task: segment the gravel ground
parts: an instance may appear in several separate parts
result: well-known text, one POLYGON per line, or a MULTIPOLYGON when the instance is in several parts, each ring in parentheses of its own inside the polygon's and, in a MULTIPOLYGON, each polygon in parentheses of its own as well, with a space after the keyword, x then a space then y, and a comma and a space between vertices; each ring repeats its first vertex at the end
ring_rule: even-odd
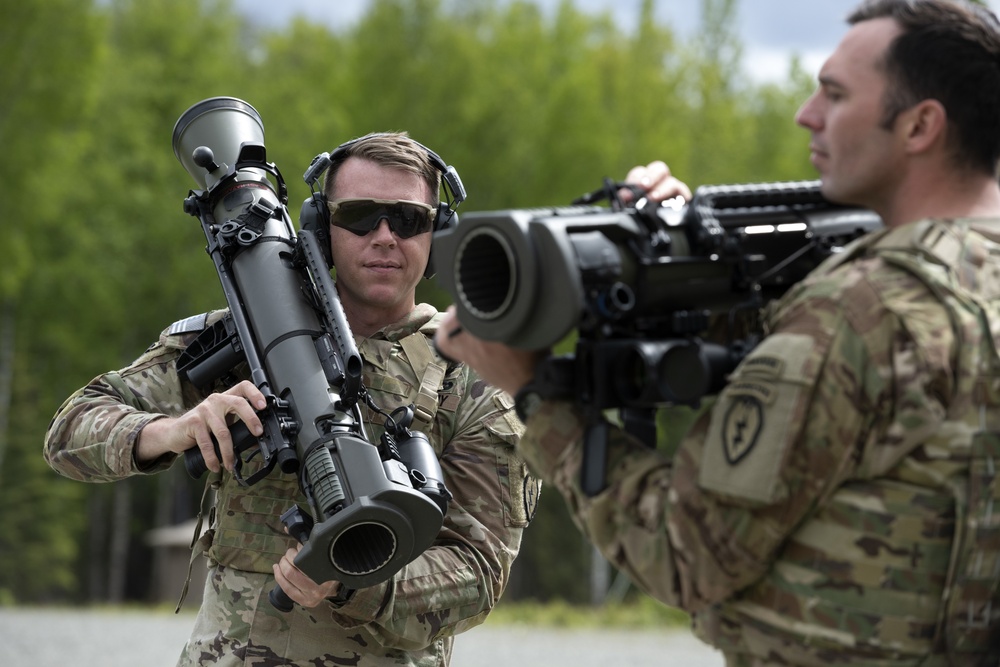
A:
MULTIPOLYGON (((174 615, 168 612, 0 608, 0 667, 172 667, 187 637, 194 618, 192 613, 174 615)), ((706 646, 685 631, 656 632, 619 630, 577 630, 485 625, 457 638, 452 667, 489 667, 493 666, 540 667, 639 667, 672 665, 679 667, 720 667, 724 664, 720 654, 706 646)))

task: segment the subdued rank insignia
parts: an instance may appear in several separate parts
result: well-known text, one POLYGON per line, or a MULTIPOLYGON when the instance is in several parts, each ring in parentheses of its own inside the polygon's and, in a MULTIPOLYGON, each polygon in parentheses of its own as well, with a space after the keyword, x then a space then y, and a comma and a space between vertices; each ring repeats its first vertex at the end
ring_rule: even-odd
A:
POLYGON ((763 424, 763 407, 756 397, 744 396, 735 399, 727 411, 723 428, 723 444, 726 458, 730 464, 734 465, 744 458, 755 445, 763 424))
POLYGON ((207 324, 208 313, 203 313, 198 315, 193 316, 174 322, 167 331, 167 335, 175 335, 188 333, 199 332, 205 329, 207 324))

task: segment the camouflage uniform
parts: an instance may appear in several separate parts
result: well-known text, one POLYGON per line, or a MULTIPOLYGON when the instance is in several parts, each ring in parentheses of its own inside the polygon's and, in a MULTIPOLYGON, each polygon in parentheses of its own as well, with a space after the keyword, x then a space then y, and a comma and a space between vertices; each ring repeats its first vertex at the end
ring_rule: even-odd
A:
POLYGON ((547 402, 531 417, 519 447, 533 469, 559 488, 579 526, 613 563, 658 600, 691 611, 696 634, 723 651, 729 665, 996 665, 1000 651, 1000 503, 996 471, 1000 456, 1000 363, 995 346, 1000 337, 1000 220, 924 221, 871 235, 821 267, 766 311, 769 334, 735 372, 712 408, 700 417, 671 461, 614 430, 608 462, 608 489, 590 499, 579 490, 583 414, 568 403, 547 402))
MULTIPOLYGON (((481 623, 502 594, 539 489, 513 448, 524 427, 513 413, 511 397, 485 384, 465 365, 445 365, 429 345, 440 318, 432 307, 422 303, 405 319, 357 343, 365 361, 364 382, 375 401, 385 412, 413 402, 433 424, 414 422, 432 441, 453 498, 436 543, 385 583, 355 592, 348 601, 331 601, 311 610, 297 606, 287 615, 273 609, 266 597, 274 585, 271 567, 294 541, 285 535, 278 517, 295 502, 307 507, 294 475, 282 475, 278 469, 248 489, 237 485, 231 474, 213 476, 217 498, 209 531, 199 544, 211 559, 202 607, 179 665, 406 665, 437 666, 449 663, 454 635, 481 623)), ((169 330, 129 368, 98 377, 67 400, 56 415, 46 437, 45 455, 51 466, 65 476, 87 481, 106 481, 167 469, 176 457, 166 457, 141 470, 132 459, 139 430, 158 414, 178 415, 198 404, 204 395, 177 378, 175 360, 196 333, 171 335, 169 330)), ((369 413, 368 437, 377 442, 385 419, 369 413)), ((243 471, 247 477, 256 469, 248 464, 243 471)), ((208 323, 222 315, 213 312, 208 323)))

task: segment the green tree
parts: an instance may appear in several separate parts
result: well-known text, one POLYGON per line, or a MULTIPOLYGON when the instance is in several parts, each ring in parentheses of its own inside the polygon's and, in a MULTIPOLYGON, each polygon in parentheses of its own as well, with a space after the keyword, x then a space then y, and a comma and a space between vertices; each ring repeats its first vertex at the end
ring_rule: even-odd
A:
POLYGON ((42 378, 34 373, 37 361, 30 352, 40 318, 56 319, 52 304, 35 300, 35 286, 46 280, 51 257, 39 244, 39 236, 59 226, 65 210, 51 202, 57 191, 75 175, 73 156, 79 147, 87 109, 94 103, 90 85, 99 57, 99 21, 90 2, 71 0, 41 0, 32 3, 2 2, 4 19, 0 28, 0 95, 5 101, 0 108, 0 144, 4 145, 5 158, 0 164, 0 177, 8 194, 2 226, 3 241, 0 245, 0 505, 5 529, 0 539, 0 597, 39 598, 74 585, 75 536, 80 522, 72 515, 81 490, 68 486, 37 483, 47 470, 39 455, 40 429, 49 420, 42 397, 46 394, 42 378))
MULTIPOLYGON (((17 560, 18 568, 4 568, 0 585, 21 597, 54 591, 83 593, 78 582, 88 560, 108 560, 109 554, 80 553, 87 520, 86 504, 116 490, 62 481, 38 461, 42 434, 59 401, 98 372, 119 367, 139 354, 169 321, 220 302, 220 291, 200 247, 199 226, 181 212, 181 201, 192 184, 170 151, 170 129, 182 110, 226 81, 229 56, 240 49, 240 23, 226 3, 123 0, 101 5, 49 1, 33 3, 22 24, 4 23, 23 44, 10 46, 33 67, 25 77, 40 89, 33 106, 26 103, 22 119, 5 123, 15 158, 6 164, 33 164, 16 200, 15 219, 32 220, 23 227, 32 273, 17 295, 17 351, 14 357, 14 405, 9 456, 0 493, 15 497, 4 505, 5 526, 38 525, 38 510, 26 511, 23 503, 41 497, 70 498, 45 516, 44 529, 8 530, 0 554, 17 560), (38 558, 22 560, 38 541, 38 558), (48 49, 51 40, 59 40, 64 48, 48 49), (66 572, 67 561, 78 566, 78 572, 66 572), (37 490, 23 493, 21 485, 37 490)), ((102 521, 122 517, 112 530, 130 531, 129 515, 109 509, 102 521)), ((136 479, 134 492, 141 498, 154 493, 155 486, 136 479)))
MULTIPOLYGON (((459 214, 474 210, 560 205, 639 164, 662 157, 690 184, 809 178, 805 134, 790 119, 811 84, 799 67, 784 84, 759 86, 739 74, 740 46, 733 30, 736 0, 704 0, 701 34, 686 41, 655 19, 655 0, 643 0, 638 30, 623 30, 609 13, 591 14, 564 0, 551 16, 528 0, 374 0, 356 26, 340 31, 298 20, 285 27, 248 24, 226 0, 37 0, 29 4, 2 0, 0 136, 6 155, 0 169, 11 194, 0 246, 0 523, 0 589, 19 600, 143 598, 145 576, 112 577, 149 566, 140 533, 164 521, 187 519, 201 489, 178 468, 169 477, 137 478, 115 485, 87 485, 60 479, 45 466, 39 451, 43 433, 59 402, 93 376, 132 361, 172 320, 225 305, 198 221, 182 212, 181 202, 195 183, 179 164, 170 145, 173 123, 192 103, 221 94, 239 97, 255 105, 265 121, 268 156, 286 177, 292 219, 308 192, 300 177, 314 155, 371 130, 405 130, 458 168, 470 195, 459 214)), ((553 492, 549 492, 526 536, 514 593, 585 601, 589 550, 553 492)), ((449 297, 426 281, 419 296, 443 308, 449 297)))

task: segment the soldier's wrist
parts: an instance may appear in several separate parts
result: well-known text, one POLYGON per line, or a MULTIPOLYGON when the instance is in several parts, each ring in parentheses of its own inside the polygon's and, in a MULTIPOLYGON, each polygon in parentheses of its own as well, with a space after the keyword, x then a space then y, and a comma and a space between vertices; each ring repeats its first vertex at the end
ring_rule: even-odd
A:
POLYGON ((338 583, 338 587, 336 591, 333 595, 327 597, 326 600, 338 608, 343 606, 350 602, 357 590, 346 587, 343 583, 338 583))

